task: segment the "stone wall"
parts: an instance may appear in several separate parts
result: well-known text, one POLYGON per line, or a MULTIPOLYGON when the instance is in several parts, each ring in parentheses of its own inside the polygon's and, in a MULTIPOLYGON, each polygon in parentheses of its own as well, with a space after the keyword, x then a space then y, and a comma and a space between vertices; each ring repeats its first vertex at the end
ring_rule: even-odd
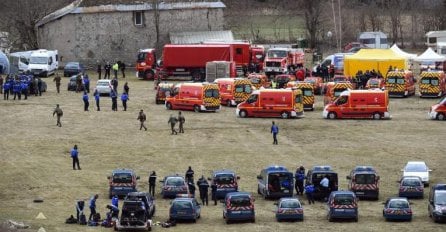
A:
MULTIPOLYGON (((135 26, 134 21, 134 13, 131 11, 124 12, 107 12, 93 13, 71 14, 66 15, 59 19, 50 22, 38 28, 38 35, 39 47, 52 50, 58 50, 61 58, 61 66, 70 61, 79 61, 84 63, 88 66, 93 67, 98 60, 103 63, 108 61, 112 62, 116 60, 124 61, 128 65, 135 65, 137 51, 142 48, 154 48, 156 39, 154 16, 153 11, 144 11, 144 22, 142 26, 135 26)), ((196 31, 223 30, 224 22, 223 9, 187 9, 183 10, 176 10, 160 11, 160 40, 162 44, 169 43, 169 32, 182 31, 196 31)))

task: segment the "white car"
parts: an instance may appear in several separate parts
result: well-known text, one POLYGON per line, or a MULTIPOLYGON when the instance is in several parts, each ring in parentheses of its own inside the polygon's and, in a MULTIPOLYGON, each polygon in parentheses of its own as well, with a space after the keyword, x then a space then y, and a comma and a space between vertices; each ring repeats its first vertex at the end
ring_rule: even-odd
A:
POLYGON ((96 84, 96 88, 100 95, 105 94, 111 95, 110 94, 112 89, 111 80, 107 79, 102 79, 104 80, 98 80, 96 84))
POLYGON ((429 172, 433 171, 429 169, 424 161, 408 161, 406 165, 402 171, 403 171, 403 177, 410 176, 415 176, 420 177, 425 186, 428 186, 429 184, 429 172))

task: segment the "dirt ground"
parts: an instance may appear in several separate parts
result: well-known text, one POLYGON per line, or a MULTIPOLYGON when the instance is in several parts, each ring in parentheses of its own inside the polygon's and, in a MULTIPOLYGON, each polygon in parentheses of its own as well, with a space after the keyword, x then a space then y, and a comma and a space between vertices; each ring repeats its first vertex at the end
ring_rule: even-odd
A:
MULTIPOLYGON (((47 78, 48 92, 39 97, 31 97, 25 101, 0 101, 0 161, 2 178, 0 182, 0 222, 10 219, 30 224, 32 228, 25 231, 37 231, 41 226, 48 231, 110 231, 111 229, 64 224, 65 219, 75 212, 75 199, 87 199, 95 193, 99 193, 98 210, 103 217, 107 211, 105 206, 110 203, 106 176, 115 168, 133 168, 140 177, 138 190, 149 191, 147 182, 149 171, 156 170, 160 180, 165 174, 178 173, 183 174, 189 165, 193 167, 197 176, 209 176, 210 170, 226 168, 235 170, 241 178, 240 183, 241 190, 252 192, 256 198, 256 223, 239 223, 227 225, 222 218, 222 205, 202 207, 202 217, 196 224, 182 223, 168 230, 175 231, 292 231, 299 227, 307 231, 444 231, 444 225, 432 223, 427 213, 427 187, 424 199, 413 200, 414 221, 407 223, 385 222, 382 216, 383 201, 388 197, 396 195, 402 167, 408 160, 425 160, 432 170, 431 183, 446 182, 444 143, 446 132, 444 122, 427 120, 427 110, 439 99, 421 99, 417 96, 404 99, 391 99, 391 112, 393 119, 380 121, 366 120, 326 120, 321 117, 322 98, 317 96, 317 106, 314 112, 305 112, 304 119, 274 119, 280 128, 279 145, 273 146, 270 131, 271 119, 243 118, 236 117, 234 108, 223 107, 218 113, 204 113, 184 112, 186 121, 184 134, 171 135, 167 121, 170 114, 177 115, 177 111, 167 111, 163 105, 154 104, 153 81, 139 81, 129 72, 126 77, 130 87, 130 98, 128 111, 124 112, 119 100, 119 112, 112 112, 110 97, 101 97, 101 112, 95 110, 93 97, 90 97, 90 112, 84 112, 80 93, 66 92, 67 78, 63 78, 61 94, 57 94, 52 78, 47 78), (346 176, 355 165, 374 165, 381 176, 380 201, 359 201, 359 222, 341 222, 329 223, 326 218, 325 204, 305 205, 305 221, 292 223, 279 223, 275 221, 273 200, 265 201, 256 194, 257 182, 256 177, 264 167, 273 164, 284 165, 293 171, 298 166, 331 165, 339 174, 340 189, 347 189, 346 176), (69 151, 74 145, 78 145, 81 170, 72 170, 69 151), (144 109, 148 118, 148 131, 140 131, 137 116, 140 109, 144 109), (61 128, 57 127, 52 112, 57 103, 64 111, 61 128), (46 220, 35 219, 40 211, 46 216, 46 220), (43 197, 44 203, 32 203, 36 197, 43 197)), ((168 217, 169 200, 161 199, 157 185, 155 221, 165 221, 168 217)), ((119 93, 125 81, 121 77, 119 84, 119 93)), ((166 230, 160 227, 154 227, 155 231, 166 230)), ((93 75, 92 90, 96 84, 93 75)))

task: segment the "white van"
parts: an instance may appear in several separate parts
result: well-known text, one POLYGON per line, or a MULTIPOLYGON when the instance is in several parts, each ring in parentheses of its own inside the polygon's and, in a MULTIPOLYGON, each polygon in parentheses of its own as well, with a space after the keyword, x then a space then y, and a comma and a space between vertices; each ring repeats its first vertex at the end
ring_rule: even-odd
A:
POLYGON ((57 50, 51 51, 52 50, 38 49, 40 50, 33 51, 30 56, 28 69, 30 70, 32 74, 39 76, 46 76, 44 77, 50 76, 50 75, 55 73, 55 72, 58 68, 58 52, 57 50))
MULTIPOLYGON (((344 66, 344 59, 346 55, 352 55, 355 53, 337 53, 330 55, 325 58, 324 59, 320 64, 321 66, 325 66, 328 67, 331 65, 333 65, 335 69, 335 74, 343 74, 344 66)), ((317 72, 317 69, 318 65, 315 65, 313 68, 313 73, 317 72)))
POLYGON ((387 40, 387 35, 382 32, 378 31, 377 32, 373 31, 371 32, 361 32, 359 36, 359 42, 370 48, 381 49, 388 49, 389 47, 387 40))
POLYGON ((11 69, 11 74, 14 74, 23 73, 27 71, 28 71, 29 61, 30 56, 33 51, 23 51, 19 52, 9 53, 9 58, 11 69))

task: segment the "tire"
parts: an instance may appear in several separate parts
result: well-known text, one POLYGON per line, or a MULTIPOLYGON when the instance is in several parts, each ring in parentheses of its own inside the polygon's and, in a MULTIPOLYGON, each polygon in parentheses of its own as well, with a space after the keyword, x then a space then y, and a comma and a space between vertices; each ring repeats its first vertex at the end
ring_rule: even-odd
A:
POLYGON ((443 113, 439 113, 436 118, 438 120, 445 120, 446 117, 445 116, 443 113))
POLYGON ((226 219, 226 224, 230 224, 232 222, 230 220, 226 219))
POLYGON ((229 100, 226 101, 226 106, 229 107, 233 106, 231 105, 231 101, 229 100))
POLYGON ((328 220, 329 222, 333 222, 334 221, 332 217, 330 216, 328 216, 328 220))
POLYGON ((248 115, 246 111, 245 110, 241 110, 239 113, 239 116, 242 118, 246 118, 248 115))
POLYGON ((375 112, 374 114, 373 112, 372 118, 375 120, 380 120, 381 118, 381 114, 377 112, 375 112))
POLYGON ((258 186, 257 192, 260 196, 261 194, 261 192, 259 187, 258 186))
POLYGON ((328 118, 331 119, 336 119, 337 117, 336 113, 334 112, 329 112, 328 114, 328 118))
POLYGON ((357 217, 353 220, 356 222, 360 221, 359 220, 359 218, 357 217))
POLYGON ((172 110, 172 104, 169 102, 166 103, 166 107, 168 110, 172 110))
POLYGON ((191 75, 192 77, 192 81, 196 82, 200 82, 201 80, 201 75, 200 71, 196 71, 198 70, 194 71, 193 71, 191 75))
POLYGON ((144 78, 147 80, 154 79, 154 74, 153 70, 146 70, 144 74, 144 78))
POLYGON ((284 119, 288 119, 289 117, 289 113, 284 111, 284 112, 281 113, 281 118, 284 119))
POLYGON ((251 221, 251 223, 255 223, 255 218, 252 218, 251 221))
POLYGON ((196 113, 200 112, 200 107, 198 105, 194 105, 193 110, 194 108, 194 112, 198 112, 196 113))

